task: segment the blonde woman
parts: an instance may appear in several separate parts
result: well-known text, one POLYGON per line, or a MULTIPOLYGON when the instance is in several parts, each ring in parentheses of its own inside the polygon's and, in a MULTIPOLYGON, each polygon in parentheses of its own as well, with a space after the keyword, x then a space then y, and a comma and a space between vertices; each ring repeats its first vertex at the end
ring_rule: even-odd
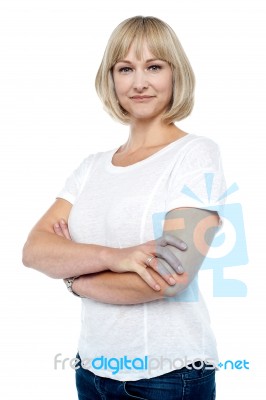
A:
POLYGON ((175 123, 191 114, 194 98, 194 74, 184 51, 175 33, 166 23, 156 18, 138 16, 126 20, 119 24, 110 37, 96 79, 96 89, 107 111, 112 117, 129 126, 128 139, 118 148, 89 155, 67 180, 56 201, 32 230, 24 247, 23 260, 25 265, 36 269, 51 277, 64 279, 69 291, 82 298, 82 322, 76 362, 76 385, 80 400, 120 399, 215 400, 215 366, 218 361, 215 341, 206 307, 197 286, 197 275, 219 224, 219 214, 213 210, 205 183, 206 173, 213 179, 212 197, 217 199, 225 188, 218 147, 211 139, 182 131, 175 123))

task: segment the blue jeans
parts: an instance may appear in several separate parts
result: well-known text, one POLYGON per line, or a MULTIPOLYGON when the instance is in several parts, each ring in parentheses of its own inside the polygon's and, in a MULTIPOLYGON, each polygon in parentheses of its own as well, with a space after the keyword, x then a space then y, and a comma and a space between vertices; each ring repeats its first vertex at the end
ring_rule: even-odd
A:
POLYGON ((206 364, 200 369, 191 368, 191 370, 186 368, 179 369, 151 379, 143 379, 135 381, 121 381, 100 377, 88 370, 83 368, 80 363, 76 365, 80 367, 76 372, 76 384, 79 400, 127 400, 131 399, 148 400, 215 400, 215 369, 206 369, 206 364))

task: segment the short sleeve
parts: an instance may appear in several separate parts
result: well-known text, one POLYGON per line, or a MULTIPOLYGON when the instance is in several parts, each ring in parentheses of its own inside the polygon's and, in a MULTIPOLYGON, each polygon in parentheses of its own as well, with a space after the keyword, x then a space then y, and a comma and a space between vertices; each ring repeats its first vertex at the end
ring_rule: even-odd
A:
POLYGON ((84 186, 91 169, 93 161, 94 155, 92 154, 84 159, 77 169, 73 171, 73 172, 67 179, 64 186, 56 197, 57 198, 62 198, 68 201, 73 205, 79 194, 82 190, 84 186))
POLYGON ((186 149, 181 161, 176 163, 171 173, 168 189, 166 204, 166 212, 176 208, 185 207, 191 207, 214 210, 218 211, 224 202, 224 195, 226 187, 219 147, 214 141, 204 137, 198 137, 196 140, 192 141, 186 149))

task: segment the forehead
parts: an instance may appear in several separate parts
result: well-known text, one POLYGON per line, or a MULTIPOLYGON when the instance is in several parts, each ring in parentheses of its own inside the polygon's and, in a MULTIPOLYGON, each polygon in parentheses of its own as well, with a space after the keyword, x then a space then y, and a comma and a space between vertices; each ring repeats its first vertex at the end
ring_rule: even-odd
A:
POLYGON ((152 52, 148 45, 146 40, 145 39, 142 43, 138 43, 135 41, 133 41, 125 55, 125 58, 129 60, 133 60, 137 59, 139 61, 145 61, 149 59, 157 59, 156 55, 152 52))

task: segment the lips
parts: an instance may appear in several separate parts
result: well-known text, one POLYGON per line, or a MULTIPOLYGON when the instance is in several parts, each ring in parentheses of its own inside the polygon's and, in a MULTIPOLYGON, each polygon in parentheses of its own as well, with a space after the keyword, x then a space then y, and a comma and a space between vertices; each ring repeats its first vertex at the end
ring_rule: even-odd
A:
POLYGON ((142 96, 136 95, 138 96, 132 96, 131 99, 140 100, 149 99, 154 97, 156 96, 150 96, 144 95, 146 96, 142 96))

